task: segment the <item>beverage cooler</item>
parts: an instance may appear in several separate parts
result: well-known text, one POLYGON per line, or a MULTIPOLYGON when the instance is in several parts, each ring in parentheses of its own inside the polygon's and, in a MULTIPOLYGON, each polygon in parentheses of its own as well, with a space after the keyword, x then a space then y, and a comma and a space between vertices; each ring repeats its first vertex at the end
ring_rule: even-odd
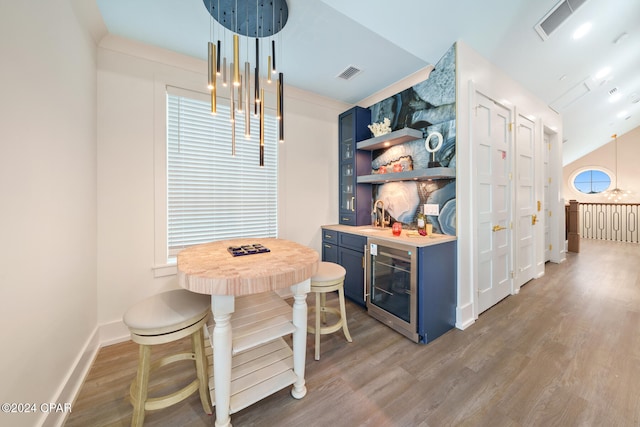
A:
POLYGON ((370 315, 415 342, 427 343, 453 328, 455 324, 456 286, 456 242, 452 241, 421 247, 370 237, 367 242, 365 256, 365 282, 367 310, 370 315))

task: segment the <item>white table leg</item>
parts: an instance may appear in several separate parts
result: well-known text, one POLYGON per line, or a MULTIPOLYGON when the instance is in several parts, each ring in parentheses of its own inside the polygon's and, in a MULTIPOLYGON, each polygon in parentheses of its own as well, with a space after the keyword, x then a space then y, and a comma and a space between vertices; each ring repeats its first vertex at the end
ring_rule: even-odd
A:
POLYGON ((295 327, 292 340, 293 344, 293 354, 294 372, 297 376, 297 379, 290 394, 295 398, 300 399, 306 395, 305 376, 306 341, 307 337, 307 305, 306 300, 307 294, 310 290, 310 279, 308 279, 291 287, 294 297, 292 320, 295 327))
POLYGON ((230 400, 231 378, 232 356, 232 330, 230 322, 231 314, 234 310, 234 296, 213 296, 212 298, 212 308, 215 324, 213 331, 213 355, 214 385, 215 387, 214 394, 216 418, 215 423, 215 427, 231 427, 230 418, 230 400))

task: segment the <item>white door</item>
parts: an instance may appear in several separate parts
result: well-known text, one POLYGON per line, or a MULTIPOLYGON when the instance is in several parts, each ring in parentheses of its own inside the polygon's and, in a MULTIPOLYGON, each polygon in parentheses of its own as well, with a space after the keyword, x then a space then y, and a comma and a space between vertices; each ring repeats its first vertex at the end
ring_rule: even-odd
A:
POLYGON ((534 190, 535 166, 534 158, 535 148, 535 129, 534 122, 518 113, 516 121, 515 154, 516 164, 516 219, 517 225, 515 237, 516 241, 516 273, 515 288, 517 289, 534 277, 535 265, 535 246, 534 225, 538 220, 537 203, 534 190))
POLYGON ((550 136, 546 133, 544 135, 544 145, 543 149, 544 157, 544 207, 543 211, 544 215, 543 222, 544 220, 544 262, 550 261, 551 257, 551 251, 552 247, 550 230, 551 218, 551 212, 550 208, 551 204, 550 184, 551 180, 550 172, 549 159, 551 148, 550 136))
POLYGON ((512 111, 476 91, 476 105, 473 119, 474 163, 476 169, 475 186, 477 212, 478 300, 478 313, 483 312, 510 294, 512 285, 511 271, 512 267, 511 218, 512 214, 511 203, 511 134, 509 126, 512 111))

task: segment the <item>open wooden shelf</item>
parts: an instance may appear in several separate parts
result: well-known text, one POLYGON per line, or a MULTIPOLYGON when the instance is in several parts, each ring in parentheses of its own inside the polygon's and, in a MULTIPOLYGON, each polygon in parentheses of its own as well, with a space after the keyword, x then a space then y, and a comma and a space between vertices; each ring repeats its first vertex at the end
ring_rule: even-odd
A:
POLYGON ((357 176, 357 184, 373 184, 400 181, 416 180, 418 181, 447 179, 456 179, 455 168, 435 167, 433 168, 421 169, 392 173, 367 175, 357 176))
POLYGON ((383 135, 358 142, 355 147, 360 150, 366 150, 371 151, 390 147, 418 139, 422 139, 423 135, 422 131, 406 127, 405 128, 383 135))

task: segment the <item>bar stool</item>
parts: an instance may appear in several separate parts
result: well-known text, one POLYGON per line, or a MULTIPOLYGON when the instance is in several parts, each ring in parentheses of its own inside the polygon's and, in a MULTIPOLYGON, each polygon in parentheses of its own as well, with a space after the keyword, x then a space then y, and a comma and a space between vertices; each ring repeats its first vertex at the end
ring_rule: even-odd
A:
POLYGON ((208 414, 213 414, 208 386, 207 363, 204 348, 204 336, 203 331, 210 312, 211 304, 210 296, 196 293, 181 289, 164 292, 150 297, 129 308, 124 315, 123 320, 130 330, 132 340, 139 344, 139 358, 136 379, 131 383, 130 394, 133 408, 132 426, 142 426, 146 410, 155 410, 168 407, 185 399, 199 390, 203 410, 208 414), (169 395, 151 398, 148 397, 148 387, 150 372, 157 368, 181 360, 195 360, 196 379, 181 389, 169 395), (192 351, 164 357, 150 364, 151 346, 175 341, 191 335, 192 351))
POLYGON ((311 279, 310 287, 310 291, 315 293, 315 308, 310 306, 309 311, 315 311, 315 327, 307 326, 307 332, 315 334, 315 360, 320 360, 320 335, 330 334, 342 328, 344 335, 348 342, 353 342, 348 330, 344 294, 344 282, 346 271, 341 265, 330 262, 320 262, 317 272, 311 279), (339 304, 339 310, 332 307, 326 307, 326 293, 338 290, 339 304), (326 324, 326 313, 328 312, 338 315, 338 320, 334 324, 321 327, 321 321, 326 324))

